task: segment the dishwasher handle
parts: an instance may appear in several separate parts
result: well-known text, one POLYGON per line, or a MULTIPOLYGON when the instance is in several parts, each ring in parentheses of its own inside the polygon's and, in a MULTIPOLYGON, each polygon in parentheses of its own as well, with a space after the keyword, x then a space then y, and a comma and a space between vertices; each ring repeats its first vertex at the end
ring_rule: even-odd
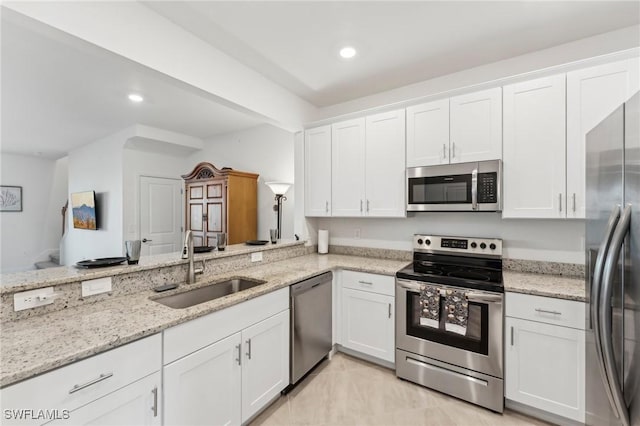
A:
POLYGON ((305 292, 322 283, 327 282, 331 282, 333 277, 333 272, 327 272, 308 279, 295 284, 290 287, 291 296, 295 296, 305 292))

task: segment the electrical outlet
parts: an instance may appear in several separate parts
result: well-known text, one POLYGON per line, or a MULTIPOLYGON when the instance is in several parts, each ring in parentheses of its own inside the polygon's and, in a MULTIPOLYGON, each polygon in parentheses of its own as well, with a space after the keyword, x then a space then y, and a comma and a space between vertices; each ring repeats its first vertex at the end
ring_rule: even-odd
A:
POLYGON ((14 294, 14 311, 19 311, 27 309, 30 309, 51 304, 58 295, 54 294, 53 287, 48 287, 17 293, 14 294))
POLYGON ((89 296, 108 292, 112 291, 112 277, 106 277, 102 278, 84 281, 82 283, 82 297, 86 297, 89 296))
POLYGON ((361 229, 359 228, 355 228, 354 233, 354 238, 356 239, 360 239, 361 237, 361 229))
POLYGON ((255 253, 251 253, 251 262, 259 262, 263 260, 263 253, 261 252, 253 252, 255 253))

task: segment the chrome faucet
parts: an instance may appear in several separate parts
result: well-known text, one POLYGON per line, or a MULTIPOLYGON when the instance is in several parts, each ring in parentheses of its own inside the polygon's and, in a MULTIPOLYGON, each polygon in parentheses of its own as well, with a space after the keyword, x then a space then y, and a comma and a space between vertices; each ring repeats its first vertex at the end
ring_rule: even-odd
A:
POLYGON ((188 259, 187 283, 191 284, 195 282, 195 274, 203 274, 205 270, 205 263, 202 259, 202 268, 194 268, 194 254, 193 235, 191 230, 186 230, 185 240, 182 252, 182 259, 188 259))

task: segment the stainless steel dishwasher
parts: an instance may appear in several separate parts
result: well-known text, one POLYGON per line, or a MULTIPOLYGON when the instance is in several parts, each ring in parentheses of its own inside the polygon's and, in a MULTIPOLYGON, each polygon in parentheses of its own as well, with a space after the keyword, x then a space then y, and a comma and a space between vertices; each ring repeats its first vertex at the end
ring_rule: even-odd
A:
POLYGON ((332 350, 332 272, 327 272, 290 286, 290 313, 291 317, 290 348, 290 379, 291 385, 296 383, 332 350))

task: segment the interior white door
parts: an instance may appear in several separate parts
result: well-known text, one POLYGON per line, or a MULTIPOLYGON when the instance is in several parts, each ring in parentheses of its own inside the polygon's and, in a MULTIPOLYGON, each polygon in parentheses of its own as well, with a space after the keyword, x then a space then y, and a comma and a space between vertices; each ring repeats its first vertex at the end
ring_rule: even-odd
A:
POLYGON ((338 216, 355 217, 364 215, 365 189, 365 118, 361 118, 332 124, 331 150, 332 160, 332 216, 338 216))
POLYGON ((640 59, 635 58, 579 70, 567 73, 567 200, 569 204, 567 211, 567 217, 574 218, 585 218, 585 150, 586 134, 638 90, 640 81, 639 68, 640 59))
POLYGON ((450 98, 450 162, 455 163, 498 159, 502 158, 502 107, 501 88, 500 87, 458 96, 450 98))
POLYGON ((161 386, 161 376, 159 371, 137 381, 69 413, 69 419, 54 420, 46 425, 72 425, 77 426, 81 425, 124 426, 134 425, 147 426, 156 426, 161 424, 162 403, 161 386))
POLYGON ((242 331, 243 356, 242 377, 242 422, 244 423, 289 385, 289 310, 286 310, 242 331))
POLYGON ((241 425, 241 333, 239 332, 182 358, 164 367, 164 424, 180 426, 185 425, 241 425))
POLYGON ((565 218, 566 205, 565 200, 565 74, 552 76, 510 85, 504 87, 504 136, 503 159, 503 218, 565 218))
POLYGON ((304 149, 305 165, 305 216, 331 216, 331 126, 327 125, 305 131, 304 149))
POLYGON ((140 208, 139 235, 143 242, 141 251, 141 255, 152 255, 180 251, 182 244, 182 210, 183 200, 181 192, 183 181, 178 179, 140 176, 140 197, 139 204, 140 208))
POLYGON ((395 359, 395 339, 394 328, 395 324, 394 313, 394 297, 346 288, 342 288, 341 340, 344 347, 393 363, 395 359))
POLYGON ((405 154, 405 110, 398 110, 366 117, 366 141, 365 174, 366 178, 365 191, 366 195, 365 212, 367 216, 384 217, 406 217, 405 190, 406 177, 405 154))
POLYGON ((406 159, 407 167, 417 167, 449 163, 449 98, 410 107, 406 109, 406 136, 407 152, 406 159))

